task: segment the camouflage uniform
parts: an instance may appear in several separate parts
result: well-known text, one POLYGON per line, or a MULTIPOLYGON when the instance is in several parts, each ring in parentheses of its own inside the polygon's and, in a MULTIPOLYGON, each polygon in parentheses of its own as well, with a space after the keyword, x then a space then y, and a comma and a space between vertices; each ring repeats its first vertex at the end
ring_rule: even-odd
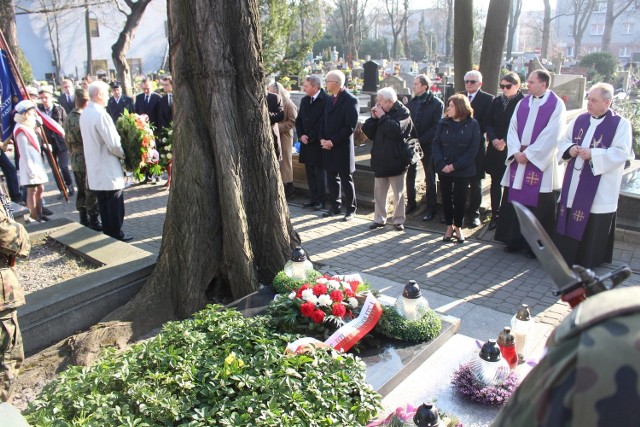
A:
POLYGON ((577 306, 569 316, 560 324, 549 338, 547 354, 529 374, 494 421, 493 426, 517 427, 538 426, 560 427, 567 426, 640 426, 640 286, 611 290, 594 296, 577 306))
POLYGON ((67 117, 64 126, 66 143, 70 152, 70 159, 72 170, 73 170, 78 190, 76 201, 76 208, 80 212, 86 212, 89 216, 98 218, 99 213, 97 203, 97 198, 94 192, 90 191, 87 184, 86 173, 86 164, 85 164, 83 143, 79 123, 81 111, 74 107, 67 117))
POLYGON ((0 401, 8 401, 12 384, 18 374, 19 368, 24 358, 22 339, 17 319, 17 308, 25 304, 24 295, 13 267, 15 256, 27 257, 31 248, 28 234, 22 225, 15 222, 7 216, 4 208, 0 203, 0 277, 2 281, 2 293, 0 297, 0 401))

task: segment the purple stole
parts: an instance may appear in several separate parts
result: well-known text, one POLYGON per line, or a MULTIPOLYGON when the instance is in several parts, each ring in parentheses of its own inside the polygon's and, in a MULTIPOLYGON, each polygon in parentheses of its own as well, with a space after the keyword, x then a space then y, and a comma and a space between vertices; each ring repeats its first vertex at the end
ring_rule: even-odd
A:
MULTIPOLYGON (((520 190, 513 189, 513 185, 519 163, 513 161, 510 166, 509 196, 508 201, 511 202, 516 201, 528 206, 533 207, 537 207, 543 173, 540 169, 530 162, 526 163, 524 179, 520 190)), ((554 92, 550 91, 548 100, 539 108, 538 113, 535 119, 530 145, 532 145, 536 142, 539 135, 548 124, 551 117, 557 105, 558 99, 554 92)), ((517 133, 521 141, 523 133, 529 115, 530 109, 529 102, 532 95, 527 95, 520 103, 517 114, 518 126, 517 133)))
MULTIPOLYGON (((581 170, 577 187, 571 209, 571 215, 568 215, 567 201, 575 164, 577 157, 572 157, 565 171, 557 223, 557 231, 560 235, 564 235, 579 241, 582 239, 599 184, 602 175, 594 176, 590 165, 585 161, 581 170)), ((613 141, 621 117, 609 109, 604 119, 596 128, 589 148, 609 148, 613 141)), ((580 147, 582 138, 589 128, 591 115, 584 113, 576 119, 573 130, 573 139, 580 147)))

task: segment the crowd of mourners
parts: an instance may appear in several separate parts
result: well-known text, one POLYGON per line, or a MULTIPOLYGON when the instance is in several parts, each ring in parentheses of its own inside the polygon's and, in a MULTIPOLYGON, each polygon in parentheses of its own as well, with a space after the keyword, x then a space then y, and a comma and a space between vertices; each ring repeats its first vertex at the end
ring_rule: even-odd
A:
MULTIPOLYGON (((413 97, 400 100, 392 87, 381 88, 361 130, 372 141, 370 163, 374 176, 375 213, 370 231, 383 229, 388 221, 388 193, 390 186, 393 194, 392 223, 396 231, 403 231, 407 214, 417 210, 416 181, 418 162, 424 171, 426 190, 423 222, 437 219, 437 195, 439 186, 442 202, 442 222, 447 225, 442 242, 463 244, 466 240, 463 227, 475 228, 481 225, 482 181, 488 173, 490 181, 491 218, 487 228, 495 231, 495 239, 505 243, 505 252, 519 252, 531 257, 535 256, 522 234, 512 202, 518 202, 530 209, 553 240, 569 265, 578 264, 588 268, 612 261, 616 211, 624 167, 633 159, 631 124, 612 109, 614 87, 605 83, 594 84, 587 95, 587 110, 567 124, 565 103, 550 89, 551 75, 543 68, 529 73, 524 96, 520 75, 511 71, 499 78, 500 95, 496 97, 482 90, 483 78, 479 71, 471 70, 464 75, 465 90, 448 98, 445 105, 431 90, 432 85, 428 75, 417 75, 413 83, 413 97), (417 143, 423 157, 407 155, 417 143)), ((292 192, 290 165, 291 126, 285 123, 295 119, 296 134, 300 142, 299 161, 305 165, 310 200, 303 207, 324 210, 323 218, 344 214, 343 221, 351 221, 356 211, 354 136, 358 122, 359 102, 345 87, 345 75, 336 69, 325 75, 326 92, 319 76, 306 76, 302 89, 305 93, 296 118, 293 106, 288 107, 289 113, 275 118, 276 109, 270 110, 273 123, 279 124, 283 180, 288 197, 292 192)), ((269 90, 291 102, 279 85, 275 83, 269 90)))

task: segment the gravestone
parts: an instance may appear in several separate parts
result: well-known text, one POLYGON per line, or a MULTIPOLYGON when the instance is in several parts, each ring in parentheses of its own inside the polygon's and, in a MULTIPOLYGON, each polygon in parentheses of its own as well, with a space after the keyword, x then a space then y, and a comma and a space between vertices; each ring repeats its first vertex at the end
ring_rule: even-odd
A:
POLYGON ((387 76, 381 83, 380 87, 389 87, 393 88, 398 95, 405 94, 409 93, 405 80, 399 77, 395 76, 387 76))
POLYGON ((568 75, 552 74, 551 85, 551 89, 565 102, 566 110, 578 109, 582 109, 584 105, 586 82, 586 78, 578 75, 568 75))
POLYGON ((363 86, 362 90, 365 92, 377 92, 378 88, 379 78, 379 73, 380 65, 373 61, 369 61, 363 64, 364 73, 363 74, 363 86))
POLYGON ((364 75, 364 69, 362 68, 355 68, 353 69, 352 70, 352 76, 355 80, 355 78, 362 79, 364 75))
POLYGON ((291 90, 289 94, 292 101, 296 106, 299 111, 300 106, 300 102, 302 98, 306 95, 304 92, 296 91, 291 90))

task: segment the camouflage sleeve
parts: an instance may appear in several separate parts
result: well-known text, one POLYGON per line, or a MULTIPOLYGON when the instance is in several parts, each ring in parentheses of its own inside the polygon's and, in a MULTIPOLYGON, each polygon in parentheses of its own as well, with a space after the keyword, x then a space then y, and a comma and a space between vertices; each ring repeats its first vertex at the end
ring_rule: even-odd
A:
POLYGON ((28 234, 24 227, 7 216, 4 207, 0 205, 0 253, 7 255, 13 255, 21 257, 25 257, 29 254, 31 246, 28 234))

